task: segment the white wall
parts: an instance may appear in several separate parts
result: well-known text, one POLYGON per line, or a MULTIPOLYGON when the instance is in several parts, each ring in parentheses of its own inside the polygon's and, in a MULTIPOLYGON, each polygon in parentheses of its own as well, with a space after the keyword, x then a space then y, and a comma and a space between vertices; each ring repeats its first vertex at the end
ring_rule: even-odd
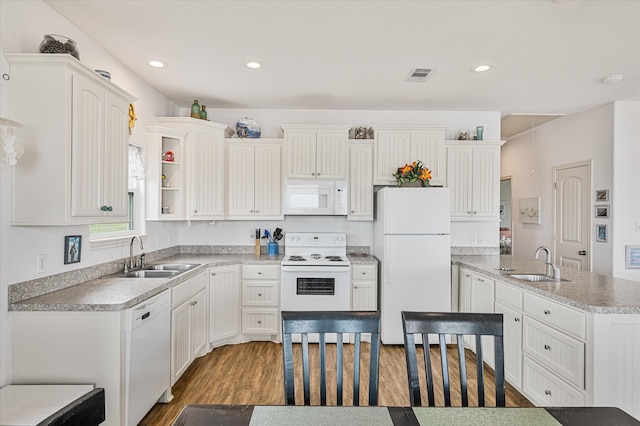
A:
POLYGON ((615 102, 614 107, 614 114, 613 133, 614 137, 613 156, 613 189, 610 193, 612 218, 611 220, 610 239, 612 247, 612 268, 614 276, 640 281, 640 269, 625 269, 625 245, 640 245, 640 106, 640 102, 615 102))
POLYGON ((624 244, 640 244, 638 232, 631 232, 640 217, 640 200, 638 185, 638 167, 640 156, 638 122, 638 102, 608 104, 586 112, 554 120, 535 129, 535 144, 532 146, 532 133, 528 132, 508 141, 502 148, 501 171, 502 176, 512 175, 513 208, 516 209, 520 198, 540 196, 542 200, 542 225, 521 224, 516 217, 514 223, 514 253, 519 256, 532 257, 537 246, 542 245, 553 246, 553 167, 579 161, 592 160, 592 174, 593 190, 591 196, 592 209, 595 189, 609 189, 613 215, 608 219, 594 219, 591 213, 590 228, 592 233, 591 250, 593 272, 638 280, 638 271, 621 270, 624 266, 624 244), (595 242, 595 222, 609 225, 609 238, 607 243, 595 242))

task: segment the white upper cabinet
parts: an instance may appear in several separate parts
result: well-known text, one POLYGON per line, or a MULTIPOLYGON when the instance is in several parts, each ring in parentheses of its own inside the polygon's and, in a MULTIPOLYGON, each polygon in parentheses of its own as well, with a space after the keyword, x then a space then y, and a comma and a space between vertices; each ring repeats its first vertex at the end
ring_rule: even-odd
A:
POLYGON ((451 221, 499 221, 500 162, 500 148, 503 142, 467 142, 447 141, 447 185, 450 189, 451 197, 451 221))
POLYGON ((227 206, 228 210, 227 217, 235 219, 256 219, 256 217, 272 219, 283 219, 281 191, 282 186, 281 177, 281 159, 282 139, 263 139, 258 143, 250 143, 242 139, 228 139, 227 152, 229 173, 228 178, 227 206))
POLYGON ((187 131, 184 147, 185 164, 186 198, 185 220, 215 220, 224 218, 225 159, 224 149, 225 137, 230 136, 232 132, 226 125, 205 120, 196 119, 188 117, 158 117, 155 122, 160 125, 187 131))
POLYGON ((434 186, 443 186, 446 182, 445 128, 425 126, 397 126, 377 125, 373 127, 375 135, 374 184, 379 185, 395 184, 395 178, 391 175, 396 173, 398 168, 419 160, 431 171, 432 177, 430 184, 434 186))
POLYGON ((25 153, 13 170, 13 225, 60 225, 122 222, 128 220, 128 107, 134 98, 69 55, 7 54, 7 59, 11 65, 11 107, 13 119, 25 125, 20 131, 20 139, 25 143, 25 153))
POLYGON ((303 179, 347 179, 347 150, 348 132, 352 126, 336 125, 315 126, 307 125, 283 125, 285 144, 285 177, 303 179))
POLYGON ((373 220, 373 143, 370 141, 356 142, 352 141, 349 146, 349 157, 350 161, 349 174, 349 201, 348 220, 373 220))

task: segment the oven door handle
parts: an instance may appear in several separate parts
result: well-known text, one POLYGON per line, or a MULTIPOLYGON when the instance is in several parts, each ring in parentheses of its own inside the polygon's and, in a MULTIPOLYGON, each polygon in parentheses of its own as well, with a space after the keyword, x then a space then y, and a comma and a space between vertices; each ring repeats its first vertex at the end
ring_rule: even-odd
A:
POLYGON ((316 267, 310 266, 286 266, 282 265, 282 272, 296 272, 315 273, 336 272, 340 272, 349 273, 350 269, 349 265, 343 266, 320 266, 316 267))

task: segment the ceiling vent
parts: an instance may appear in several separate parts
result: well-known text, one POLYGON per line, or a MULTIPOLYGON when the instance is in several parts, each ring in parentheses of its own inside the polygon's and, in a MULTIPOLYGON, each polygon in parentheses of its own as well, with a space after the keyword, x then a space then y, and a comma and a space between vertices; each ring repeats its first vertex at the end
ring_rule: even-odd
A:
POLYGON ((432 71, 432 69, 421 68, 417 68, 412 71, 412 72, 406 81, 409 82, 423 82, 425 81, 432 71))

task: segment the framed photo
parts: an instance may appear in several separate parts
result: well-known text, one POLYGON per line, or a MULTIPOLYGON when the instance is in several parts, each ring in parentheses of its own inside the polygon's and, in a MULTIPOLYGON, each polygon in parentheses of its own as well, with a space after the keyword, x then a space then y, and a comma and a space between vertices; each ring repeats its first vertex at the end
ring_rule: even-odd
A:
POLYGON ((609 218, 610 214, 609 212, 610 208, 611 207, 607 204, 608 205, 596 205, 595 208, 595 217, 598 218, 609 218))
POLYGON ((609 201, 609 190, 605 189, 603 190, 596 190, 595 193, 595 201, 598 202, 609 201))
POLYGON ((81 244, 82 236, 65 236, 64 260, 64 264, 79 263, 81 258, 81 244))
POLYGON ((626 245, 626 269, 640 269, 640 245, 626 245))
POLYGON ((519 211, 520 223, 537 224, 541 224, 541 201, 540 197, 533 197, 531 198, 524 198, 519 200, 519 211))
POLYGON ((603 225, 598 224, 600 225, 596 225, 596 241, 599 242, 607 242, 607 225, 601 224, 603 225))

